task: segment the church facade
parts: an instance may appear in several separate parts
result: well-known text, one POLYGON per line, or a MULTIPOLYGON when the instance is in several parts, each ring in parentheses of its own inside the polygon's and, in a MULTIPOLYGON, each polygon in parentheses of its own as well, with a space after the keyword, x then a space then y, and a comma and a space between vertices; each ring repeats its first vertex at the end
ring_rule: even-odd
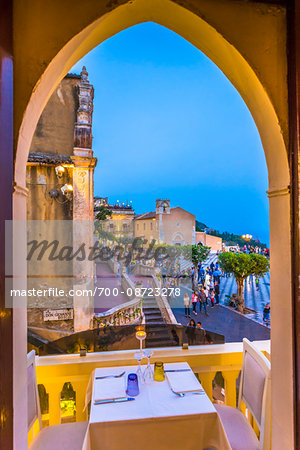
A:
POLYGON ((195 244, 195 215, 192 214, 180 207, 170 207, 170 200, 166 199, 158 199, 156 202, 156 210, 135 216, 134 225, 134 229, 135 237, 146 239, 149 243, 154 240, 160 243, 165 243, 169 245, 180 245, 195 244))

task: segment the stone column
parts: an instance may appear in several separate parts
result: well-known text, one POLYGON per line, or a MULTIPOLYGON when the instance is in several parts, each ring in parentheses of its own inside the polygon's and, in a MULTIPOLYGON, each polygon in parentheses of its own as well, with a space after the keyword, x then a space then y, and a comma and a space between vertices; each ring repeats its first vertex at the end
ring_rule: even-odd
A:
POLYGON ((271 341, 272 393, 272 439, 274 447, 279 448, 276 443, 282 443, 281 448, 289 448, 290 436, 293 436, 293 385, 291 381, 293 376, 293 332, 292 295, 291 252, 290 191, 288 186, 268 190, 270 214, 270 283, 271 317, 271 341))
MULTIPOLYGON (((87 78, 88 74, 84 66, 81 73, 81 80, 78 86, 78 93, 79 107, 77 111, 77 120, 74 131, 74 149, 71 158, 74 164, 73 175, 73 248, 76 249, 84 242, 86 250, 86 257, 84 261, 74 261, 73 266, 73 271, 75 279, 74 285, 74 289, 80 291, 93 289, 94 275, 94 262, 88 260, 89 247, 93 247, 93 175, 97 160, 93 157, 92 142, 92 123, 93 101, 94 90, 87 78)), ((74 305, 74 331, 82 331, 92 327, 93 317, 94 311, 92 295, 86 296, 74 295, 73 299, 74 305)))
MULTIPOLYGON (((74 290, 82 291, 84 289, 89 290, 93 288, 94 276, 94 262, 88 260, 89 248, 93 246, 93 173, 95 165, 95 158, 71 156, 74 163, 73 176, 73 248, 77 249, 84 243, 86 251, 86 256, 84 261, 79 261, 75 260, 73 263, 74 283, 74 290)), ((74 331, 82 331, 88 329, 92 326, 92 320, 94 312, 93 299, 92 295, 86 296, 74 295, 73 299, 74 305, 74 331)))

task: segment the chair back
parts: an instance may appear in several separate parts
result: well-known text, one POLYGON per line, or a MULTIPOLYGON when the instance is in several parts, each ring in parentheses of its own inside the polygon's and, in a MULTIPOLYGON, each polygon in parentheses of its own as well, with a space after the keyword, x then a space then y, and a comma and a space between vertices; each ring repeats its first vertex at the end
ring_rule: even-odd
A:
POLYGON ((38 418, 40 429, 42 428, 42 424, 41 417, 39 397, 37 383, 36 374, 35 357, 36 355, 33 349, 27 356, 27 399, 28 409, 27 407, 28 413, 28 429, 29 431, 38 418))
POLYGON ((271 407, 270 402, 270 393, 271 371, 270 362, 248 339, 244 338, 243 341, 243 362, 240 383, 238 408, 241 409, 241 402, 243 401, 255 420, 260 432, 260 449, 270 449, 270 411, 271 407))

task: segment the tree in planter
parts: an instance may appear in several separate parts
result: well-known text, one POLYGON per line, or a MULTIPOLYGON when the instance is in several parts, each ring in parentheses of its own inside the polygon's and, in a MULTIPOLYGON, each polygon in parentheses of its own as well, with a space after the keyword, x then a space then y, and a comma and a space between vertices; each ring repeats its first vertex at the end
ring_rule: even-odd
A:
POLYGON ((108 217, 112 217, 112 211, 105 207, 105 206, 101 206, 97 208, 97 213, 95 217, 94 225, 95 233, 100 237, 101 234, 103 235, 108 232, 105 231, 104 224, 108 217))
POLYGON ((237 294, 237 301, 238 311, 244 313, 245 308, 244 301, 244 282, 247 277, 251 275, 255 275, 257 277, 261 277, 269 271, 270 265, 269 259, 262 255, 256 254, 235 253, 231 252, 227 252, 219 254, 219 261, 221 269, 227 273, 230 273, 234 275, 238 287, 237 294))
POLYGON ((112 217, 112 211, 104 206, 100 206, 97 211, 97 213, 95 219, 101 221, 105 221, 108 217, 112 217))
POLYGON ((210 252, 210 247, 209 247, 202 245, 184 245, 186 246, 179 247, 184 258, 193 263, 194 269, 193 286, 193 290, 197 290, 198 280, 198 263, 202 264, 207 258, 210 252))

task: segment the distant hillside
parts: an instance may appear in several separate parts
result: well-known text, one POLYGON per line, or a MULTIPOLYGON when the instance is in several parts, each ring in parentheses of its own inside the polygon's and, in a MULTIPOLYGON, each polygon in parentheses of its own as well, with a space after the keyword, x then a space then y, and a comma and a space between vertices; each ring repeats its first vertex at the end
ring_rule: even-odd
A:
POLYGON ((208 228, 207 225, 206 225, 203 223, 196 220, 196 231, 200 231, 198 232, 204 231, 204 229, 208 228))
POLYGON ((265 243, 261 243, 258 239, 245 240, 240 236, 233 233, 227 232, 220 232, 211 228, 208 227, 203 223, 196 220, 196 231, 204 231, 205 229, 209 229, 208 234, 216 236, 221 237, 223 242, 227 245, 230 246, 234 246, 238 245, 242 248, 245 244, 249 244, 254 247, 258 245, 263 248, 267 247, 265 243))

